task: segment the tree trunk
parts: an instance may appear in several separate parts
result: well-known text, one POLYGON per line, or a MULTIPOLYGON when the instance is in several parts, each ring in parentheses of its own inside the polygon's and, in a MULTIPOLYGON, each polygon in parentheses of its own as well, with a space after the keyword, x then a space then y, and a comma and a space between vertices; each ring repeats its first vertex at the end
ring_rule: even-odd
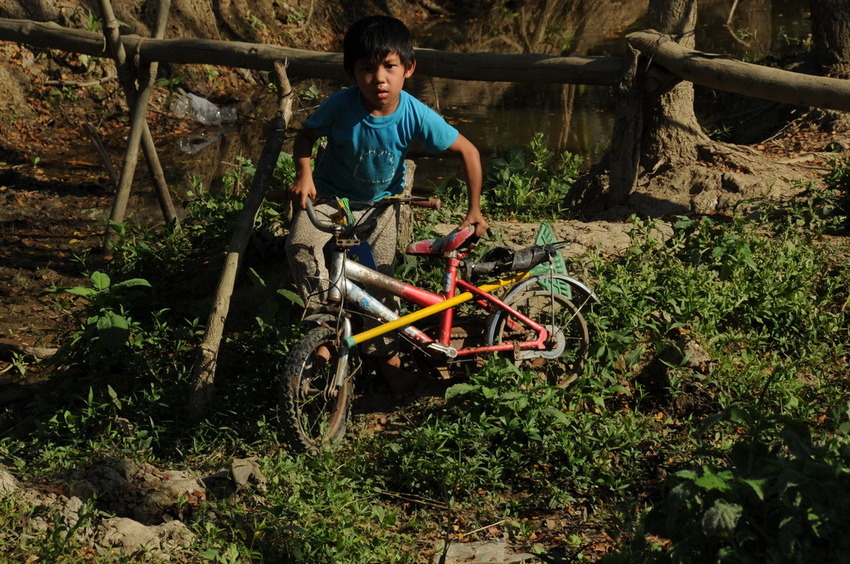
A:
POLYGON ((822 70, 825 75, 845 79, 850 78, 850 0, 811 0, 811 13, 813 48, 813 53, 822 70))
MULTIPOLYGON (((579 184, 573 195, 575 203, 582 202, 591 214, 598 212, 600 207, 609 208, 625 205, 639 178, 643 175, 661 172, 678 162, 696 162, 697 146, 708 141, 696 119, 693 107, 694 96, 693 85, 689 82, 682 82, 672 74, 652 65, 652 52, 644 53, 633 50, 631 80, 621 98, 612 138, 611 148, 590 174, 590 179, 579 184)), ((696 0, 650 0, 647 21, 664 35, 658 37, 658 43, 671 40, 693 49, 696 18, 696 0)))
MULTIPOLYGON (((820 66, 821 72, 827 76, 843 79, 850 79, 850 0, 811 0, 811 18, 814 61, 820 66)), ((827 130, 836 130, 850 128, 850 113, 845 112, 823 111, 820 117, 820 126, 827 130)))
MULTIPOLYGON (((666 91, 666 85, 644 82, 645 96, 642 111, 644 118, 641 146, 640 168, 650 173, 657 171, 663 165, 678 162, 691 162, 697 159, 697 144, 705 144, 708 140, 697 121, 694 111, 694 91, 692 82, 680 81, 666 91), (652 92, 659 87, 661 92, 652 92)), ((697 0, 650 0, 648 18, 660 33, 668 35, 681 46, 692 49, 695 45, 695 30, 697 14, 697 0)))
POLYGON ((796 192, 795 183, 806 173, 789 165, 779 165, 750 149, 712 141, 702 130, 694 114, 694 93, 691 81, 717 88, 776 99, 776 90, 798 98, 790 103, 815 106, 809 88, 817 83, 817 99, 830 99, 835 107, 842 107, 848 99, 843 92, 844 81, 803 75, 747 64, 693 51, 697 0, 651 0, 646 26, 660 31, 631 33, 628 38, 633 57, 632 70, 621 97, 610 148, 596 166, 577 183, 568 203, 586 217, 614 220, 633 214, 656 217, 694 213, 714 213, 726 211, 741 199, 760 197, 781 198, 796 192))

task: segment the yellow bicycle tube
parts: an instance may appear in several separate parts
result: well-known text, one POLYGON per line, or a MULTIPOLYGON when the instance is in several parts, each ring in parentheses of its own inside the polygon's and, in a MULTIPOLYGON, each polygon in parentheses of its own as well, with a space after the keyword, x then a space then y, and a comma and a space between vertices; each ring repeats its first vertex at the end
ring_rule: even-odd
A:
MULTIPOLYGON (((464 292, 446 300, 411 313, 371 329, 344 339, 343 344, 347 347, 351 347, 394 330, 405 326, 470 300, 474 295, 470 292, 464 292)), ((510 278, 501 279, 496 282, 479 286, 478 289, 488 293, 499 288, 519 282, 530 277, 530 272, 521 272, 510 278)))

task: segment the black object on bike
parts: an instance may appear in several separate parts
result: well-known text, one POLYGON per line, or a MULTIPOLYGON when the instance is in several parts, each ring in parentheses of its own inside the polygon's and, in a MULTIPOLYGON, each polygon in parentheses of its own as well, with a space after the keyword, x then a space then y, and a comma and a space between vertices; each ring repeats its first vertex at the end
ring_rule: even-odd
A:
POLYGON ((481 261, 477 263, 468 263, 466 267, 468 279, 489 274, 499 274, 526 271, 537 265, 547 261, 557 252, 553 245, 534 245, 521 249, 515 249, 508 247, 497 247, 484 254, 481 261))

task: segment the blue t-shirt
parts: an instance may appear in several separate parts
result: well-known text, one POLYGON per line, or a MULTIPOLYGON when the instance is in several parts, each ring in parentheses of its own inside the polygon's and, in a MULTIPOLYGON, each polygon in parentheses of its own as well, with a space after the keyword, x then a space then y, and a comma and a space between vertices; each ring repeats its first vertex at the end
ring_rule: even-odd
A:
POLYGON ((427 151, 435 153, 446 150, 458 138, 458 131, 433 110, 406 92, 402 91, 397 109, 389 116, 372 116, 362 103, 360 92, 355 85, 331 95, 303 124, 320 137, 328 137, 327 147, 315 167, 314 179, 319 195, 333 195, 357 201, 375 201, 387 196, 401 193, 404 187, 405 155, 412 141, 420 141, 427 151))

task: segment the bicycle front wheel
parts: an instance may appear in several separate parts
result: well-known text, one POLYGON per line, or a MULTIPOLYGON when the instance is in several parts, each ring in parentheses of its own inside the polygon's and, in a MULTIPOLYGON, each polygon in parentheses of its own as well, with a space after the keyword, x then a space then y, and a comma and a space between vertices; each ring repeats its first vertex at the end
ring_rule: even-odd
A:
MULTIPOLYGON (((506 303, 532 319, 545 326, 549 333, 546 351, 519 351, 510 354, 512 361, 519 366, 525 366, 542 373, 550 384, 566 387, 574 381, 581 373, 588 353, 589 341, 589 333, 586 321, 574 303, 561 294, 555 293, 535 283, 530 283, 507 297, 506 303)), ((534 332, 529 327, 511 322, 507 313, 500 310, 495 318, 490 330, 490 337, 494 343, 526 341, 534 338, 534 332)))
POLYGON ((311 330, 293 349, 287 361, 280 382, 279 414, 282 428, 291 448, 297 451, 315 453, 334 441, 341 439, 345 431, 354 390, 352 368, 354 359, 348 355, 341 355, 340 339, 335 330, 329 327, 318 327, 311 330), (341 382, 335 383, 338 369, 343 372, 341 382))

